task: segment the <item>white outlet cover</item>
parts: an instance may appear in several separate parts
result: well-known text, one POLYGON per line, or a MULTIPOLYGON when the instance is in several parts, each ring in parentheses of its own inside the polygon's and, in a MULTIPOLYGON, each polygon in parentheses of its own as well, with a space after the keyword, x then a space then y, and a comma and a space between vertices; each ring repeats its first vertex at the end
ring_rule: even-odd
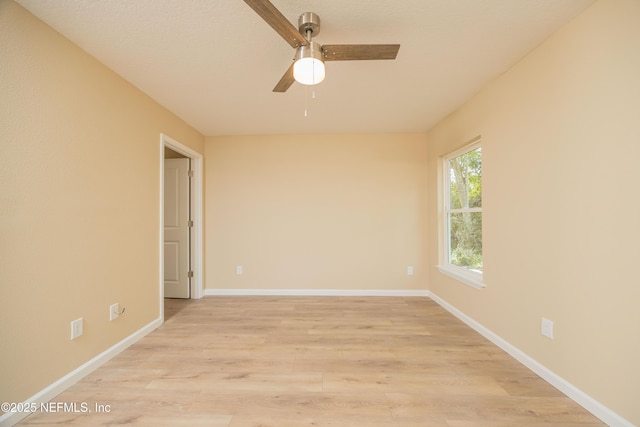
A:
POLYGON ((109 312, 109 320, 112 321, 117 318, 119 317, 119 304, 117 303, 110 305, 109 312))
POLYGON ((79 318, 71 322, 71 338, 72 340, 76 338, 77 338, 83 334, 83 318, 79 318))
POLYGON ((238 275, 242 275, 243 273, 243 266, 241 265, 237 265, 236 268, 236 274, 238 275))
POLYGON ((407 269, 407 275, 411 276, 412 275, 414 274, 414 270, 413 266, 408 266, 407 269))
POLYGON ((543 317, 541 320, 541 334, 551 339, 553 339, 554 338, 553 333, 554 324, 552 320, 547 319, 543 317))

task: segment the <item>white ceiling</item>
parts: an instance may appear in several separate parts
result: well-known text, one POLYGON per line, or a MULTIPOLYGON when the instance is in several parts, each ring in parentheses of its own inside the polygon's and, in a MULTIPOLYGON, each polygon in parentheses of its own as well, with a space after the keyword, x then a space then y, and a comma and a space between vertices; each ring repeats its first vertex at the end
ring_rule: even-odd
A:
POLYGON ((482 86, 508 69, 555 31, 591 4, 593 0, 272 0, 273 4, 297 27, 297 17, 304 11, 315 11, 322 19, 321 33, 313 40, 322 44, 401 43, 396 61, 348 61, 327 63, 327 78, 314 88, 295 83, 286 93, 273 93, 272 89, 290 64, 295 51, 242 0, 15 0, 20 4, 205 135, 347 132, 424 132, 475 94, 482 86))

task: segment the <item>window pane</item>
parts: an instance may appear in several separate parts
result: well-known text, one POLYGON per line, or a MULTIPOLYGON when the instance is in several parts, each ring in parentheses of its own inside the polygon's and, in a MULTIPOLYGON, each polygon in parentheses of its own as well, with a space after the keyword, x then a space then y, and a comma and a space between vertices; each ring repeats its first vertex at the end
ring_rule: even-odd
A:
POLYGON ((482 262, 482 212, 466 212, 462 213, 449 213, 450 241, 449 263, 464 268, 481 272, 483 267, 482 262))
POLYGON ((471 208, 479 208, 482 206, 481 169, 481 149, 480 147, 452 159, 448 161, 450 181, 450 209, 471 208))

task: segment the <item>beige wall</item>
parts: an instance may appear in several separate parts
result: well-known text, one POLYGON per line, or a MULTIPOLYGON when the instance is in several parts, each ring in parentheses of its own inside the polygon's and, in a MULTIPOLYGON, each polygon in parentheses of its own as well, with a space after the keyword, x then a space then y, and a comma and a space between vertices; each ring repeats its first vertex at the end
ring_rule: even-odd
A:
POLYGON ((426 213, 426 147, 424 134, 337 134, 299 135, 212 137, 206 139, 206 157, 207 289, 324 289, 359 290, 426 290, 424 220, 426 213), (239 276, 234 273, 237 265, 243 265, 244 274, 239 276), (415 275, 407 276, 408 265, 414 266, 415 275))
POLYGON ((159 276, 158 245, 160 132, 164 133, 198 151, 203 152, 204 137, 13 2, 0 0, 0 228, 0 401, 19 402, 29 397, 159 317, 159 276), (70 321, 84 317, 84 336, 70 342, 70 321), (112 323, 108 319, 108 306, 115 301, 126 307, 126 314, 112 323))
POLYGON ((605 0, 598 2, 428 133, 429 149, 429 282, 430 290, 633 423, 640 425, 640 308, 640 285, 637 268, 640 257, 640 71, 640 2, 636 0, 605 0), (445 277, 434 268, 438 261, 437 166, 440 157, 477 135, 482 135, 483 151, 485 290, 478 291, 445 277), (541 316, 555 321, 555 340, 540 336, 541 316))

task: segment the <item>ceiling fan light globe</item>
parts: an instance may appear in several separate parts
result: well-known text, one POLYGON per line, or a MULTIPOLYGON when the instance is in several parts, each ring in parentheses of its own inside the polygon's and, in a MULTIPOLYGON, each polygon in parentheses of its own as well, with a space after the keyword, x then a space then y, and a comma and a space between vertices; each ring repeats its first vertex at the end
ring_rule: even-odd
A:
POLYGON ((325 67, 323 62, 316 58, 312 58, 311 57, 298 59, 294 64, 294 70, 293 68, 294 79, 301 84, 310 85, 314 85, 322 82, 325 77, 325 67))

